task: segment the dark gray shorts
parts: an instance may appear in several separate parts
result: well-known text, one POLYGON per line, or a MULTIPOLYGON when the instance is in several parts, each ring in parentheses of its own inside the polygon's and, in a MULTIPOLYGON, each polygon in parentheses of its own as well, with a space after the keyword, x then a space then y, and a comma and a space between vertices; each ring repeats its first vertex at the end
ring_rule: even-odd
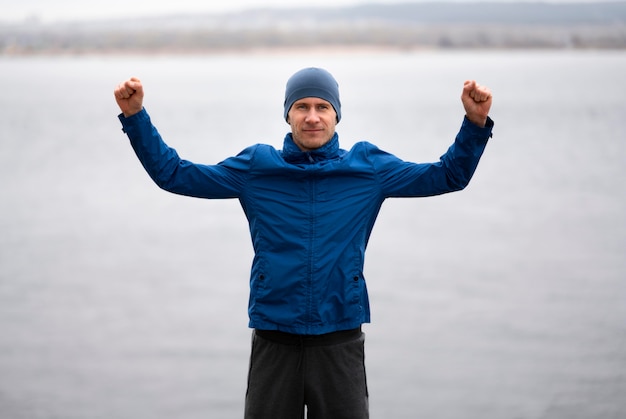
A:
POLYGON ((308 419, 369 419, 368 394, 364 361, 364 335, 359 329, 350 331, 340 332, 319 336, 300 336, 268 331, 253 331, 252 344, 245 409, 245 419, 302 419, 306 408, 308 419))

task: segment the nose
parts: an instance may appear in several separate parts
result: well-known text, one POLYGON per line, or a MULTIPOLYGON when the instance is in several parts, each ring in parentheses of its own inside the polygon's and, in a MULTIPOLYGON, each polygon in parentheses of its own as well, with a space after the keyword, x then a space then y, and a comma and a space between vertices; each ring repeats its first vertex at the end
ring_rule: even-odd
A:
POLYGON ((311 108, 308 112, 305 119, 307 123, 308 121, 309 123, 313 122, 317 122, 321 119, 320 118, 316 109, 315 108, 311 108))

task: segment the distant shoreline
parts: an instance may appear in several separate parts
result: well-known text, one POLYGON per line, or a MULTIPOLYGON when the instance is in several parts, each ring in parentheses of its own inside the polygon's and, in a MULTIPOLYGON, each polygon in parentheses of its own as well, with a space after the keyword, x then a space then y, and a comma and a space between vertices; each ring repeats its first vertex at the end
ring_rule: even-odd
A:
POLYGON ((475 26, 422 27, 373 31, 369 30, 334 32, 330 30, 292 33, 288 31, 277 35, 272 32, 258 31, 225 32, 217 31, 202 31, 148 30, 136 32, 107 31, 103 30, 89 33, 75 32, 67 29, 17 33, 0 31, 0 55, 27 55, 138 54, 216 54, 236 52, 283 52, 307 50, 341 51, 382 50, 414 51, 418 50, 488 50, 521 49, 549 50, 560 49, 595 49, 626 50, 626 25, 596 27, 529 27, 475 26))
POLYGON ((208 49, 149 48, 141 49, 95 49, 91 50, 87 49, 76 50, 66 49, 61 50, 45 49, 34 51, 6 50, 0 52, 0 57, 49 57, 114 56, 209 56, 238 55, 272 55, 309 54, 324 54, 331 55, 405 53, 410 54, 424 52, 491 52, 506 51, 510 52, 539 51, 623 51, 626 47, 604 48, 547 47, 487 47, 483 48, 479 47, 468 48, 458 47, 450 47, 446 48, 423 46, 410 47, 365 45, 353 46, 347 45, 343 46, 339 45, 327 46, 317 45, 315 46, 274 47, 239 47, 208 49))
POLYGON ((13 24, 0 22, 0 55, 167 54, 216 54, 238 52, 282 52, 321 49, 326 51, 379 50, 425 50, 581 49, 626 50, 626 2, 574 3, 498 3, 437 3, 413 3, 339 8, 311 8, 305 13, 291 9, 259 9, 222 15, 168 16, 138 19, 43 23, 34 20, 13 24))

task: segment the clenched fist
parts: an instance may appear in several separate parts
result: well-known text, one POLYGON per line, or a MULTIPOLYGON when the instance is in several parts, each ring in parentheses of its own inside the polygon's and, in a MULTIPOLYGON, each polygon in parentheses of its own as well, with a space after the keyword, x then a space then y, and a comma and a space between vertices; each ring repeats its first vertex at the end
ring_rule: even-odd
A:
POLYGON ((137 77, 133 77, 121 83, 115 88, 114 93, 116 101, 122 112, 125 117, 129 117, 139 112, 143 109, 143 101, 144 93, 141 81, 137 77))
POLYGON ((464 83, 463 91, 461 97, 462 102, 468 119, 475 124, 482 127, 485 126, 492 102, 492 95, 490 89, 484 86, 479 85, 473 80, 469 80, 464 83))

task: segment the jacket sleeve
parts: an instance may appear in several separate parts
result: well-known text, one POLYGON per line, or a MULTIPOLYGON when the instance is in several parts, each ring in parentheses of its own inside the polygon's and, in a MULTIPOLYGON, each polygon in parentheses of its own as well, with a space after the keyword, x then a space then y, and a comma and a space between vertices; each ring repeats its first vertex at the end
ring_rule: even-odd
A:
POLYGON ((371 149, 369 153, 379 177, 381 192, 384 197, 420 197, 437 195, 464 189, 469 183, 476 169, 481 156, 491 135, 493 122, 489 117, 485 128, 477 126, 464 117, 463 122, 454 142, 438 162, 428 163, 415 163, 404 161, 390 154, 376 148, 371 149))
POLYGON ((165 144, 157 130, 152 124, 149 116, 145 110, 126 119, 122 114, 119 118, 134 150, 141 163, 151 178, 160 188, 173 193, 196 197, 213 199, 226 198, 236 198, 240 196, 254 153, 254 147, 250 147, 239 154, 215 165, 207 165, 197 164, 180 158, 176 151, 165 144))

